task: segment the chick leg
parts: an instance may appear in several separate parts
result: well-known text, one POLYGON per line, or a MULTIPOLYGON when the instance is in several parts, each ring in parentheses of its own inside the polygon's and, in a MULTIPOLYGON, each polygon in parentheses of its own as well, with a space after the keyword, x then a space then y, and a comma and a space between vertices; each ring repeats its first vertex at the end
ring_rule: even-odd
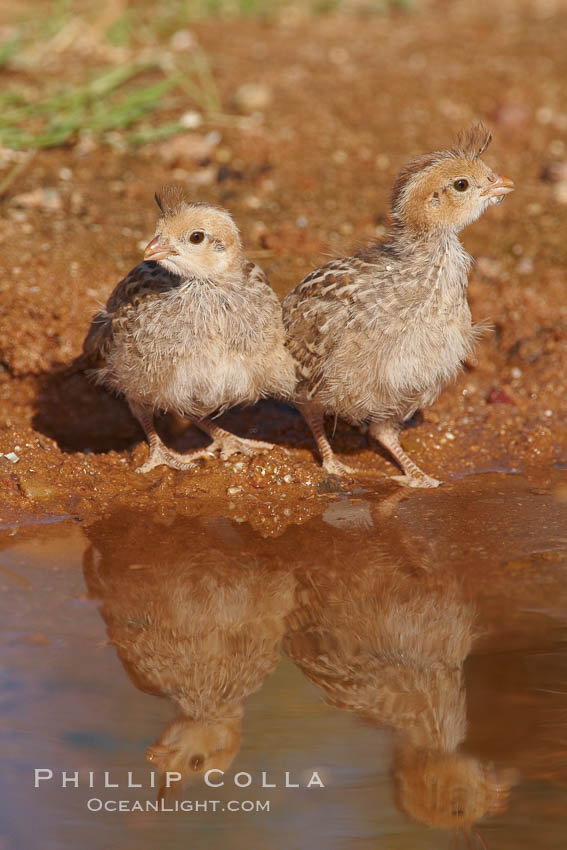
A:
POLYGON ((324 469, 330 474, 341 476, 352 474, 356 471, 344 464, 336 457, 326 436, 324 425, 324 416, 321 410, 314 406, 307 404, 302 404, 299 408, 302 414, 310 428, 317 444, 318 449, 322 459, 324 469))
POLYGON ((249 456, 273 450, 276 447, 271 443, 250 439, 240 437, 224 429, 207 419, 198 419, 193 417, 189 417, 194 424, 211 437, 213 441, 210 445, 206 447, 208 453, 211 454, 220 449, 220 459, 227 459, 232 455, 238 453, 249 456))
POLYGON ((150 452, 146 461, 136 469, 136 473, 145 473, 158 466, 163 465, 180 470, 195 469, 192 460, 210 455, 209 447, 184 454, 178 453, 166 447, 155 430, 153 409, 138 404, 129 400, 128 404, 133 415, 139 422, 143 429, 149 444, 150 452))
POLYGON ((416 488, 431 488, 438 487, 441 482, 429 476, 420 469, 402 449, 399 439, 399 428, 391 422, 384 423, 372 423, 369 428, 370 435, 382 445, 394 458, 402 468, 404 475, 391 477, 403 485, 416 488))

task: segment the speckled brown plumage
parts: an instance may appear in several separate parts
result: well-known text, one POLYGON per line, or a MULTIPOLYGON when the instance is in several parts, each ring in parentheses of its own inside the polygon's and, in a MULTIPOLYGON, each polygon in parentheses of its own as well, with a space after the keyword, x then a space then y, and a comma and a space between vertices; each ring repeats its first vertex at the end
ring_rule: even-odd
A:
POLYGON ((401 449, 398 434, 401 425, 420 407, 431 403, 472 352, 475 335, 466 296, 470 260, 456 234, 512 189, 511 180, 497 176, 479 157, 491 139, 481 126, 461 134, 454 148, 419 157, 405 167, 395 182, 392 198, 393 231, 388 243, 372 245, 353 256, 329 262, 307 276, 282 302, 288 349, 295 360, 298 382, 294 399, 314 432, 325 468, 336 475, 353 472, 335 457, 324 433, 323 416, 332 413, 354 424, 369 423, 371 435, 390 451, 405 473, 397 479, 410 486, 437 486, 439 482, 424 474, 401 449))
POLYGON ((150 445, 150 458, 139 470, 146 471, 161 463, 182 469, 189 468, 193 459, 220 450, 222 458, 236 452, 250 454, 272 448, 270 444, 239 438, 221 429, 207 417, 236 404, 250 404, 265 396, 290 397, 295 381, 293 361, 285 348, 280 304, 261 269, 244 258, 238 232, 228 212, 203 204, 188 204, 177 191, 167 190, 157 199, 162 213, 154 238, 146 248, 146 261, 135 267, 116 287, 103 311, 96 315, 84 343, 84 359, 95 381, 125 396, 132 411, 143 426, 150 445), (166 449, 157 436, 153 422, 153 412, 170 410, 189 419, 213 438, 213 444, 185 456, 166 449))

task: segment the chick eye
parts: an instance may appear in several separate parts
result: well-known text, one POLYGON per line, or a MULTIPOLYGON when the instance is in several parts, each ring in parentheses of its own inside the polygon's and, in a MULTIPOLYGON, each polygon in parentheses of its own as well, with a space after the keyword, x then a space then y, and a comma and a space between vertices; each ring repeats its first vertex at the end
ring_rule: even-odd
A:
POLYGON ((463 192, 467 190, 469 186, 469 182, 465 179, 461 179, 455 180, 453 184, 454 188, 459 192, 463 192))
POLYGON ((195 231, 191 233, 190 238, 190 242, 193 244, 198 244, 204 241, 205 236, 204 232, 200 231, 195 231))

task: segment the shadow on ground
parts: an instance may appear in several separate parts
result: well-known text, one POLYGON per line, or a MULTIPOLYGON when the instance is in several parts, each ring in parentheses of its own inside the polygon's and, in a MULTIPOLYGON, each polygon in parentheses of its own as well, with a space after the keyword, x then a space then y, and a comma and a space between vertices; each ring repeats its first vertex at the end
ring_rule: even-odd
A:
MULTIPOLYGON (((92 384, 80 373, 68 375, 60 372, 46 375, 39 379, 36 397, 36 410, 33 420, 34 429, 55 441, 62 451, 68 453, 104 453, 131 449, 143 439, 143 432, 131 414, 125 401, 92 384)), ((218 422, 223 427, 238 434, 272 442, 290 448, 313 447, 306 424, 296 409, 284 403, 269 399, 247 408, 235 408, 218 417, 218 422)), ((172 414, 156 416, 157 428, 166 443, 179 451, 188 451, 207 444, 208 439, 198 428, 192 427, 179 417, 172 414)), ((366 439, 353 430, 350 442, 353 451, 362 448, 366 439)), ((347 426, 341 426, 347 437, 351 431, 347 426)))

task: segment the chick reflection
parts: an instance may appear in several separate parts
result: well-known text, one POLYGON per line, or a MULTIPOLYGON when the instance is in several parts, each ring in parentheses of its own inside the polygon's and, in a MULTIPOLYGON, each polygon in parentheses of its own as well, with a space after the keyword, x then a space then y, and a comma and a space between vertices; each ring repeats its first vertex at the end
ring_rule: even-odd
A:
POLYGON ((351 711, 373 724, 391 727, 399 734, 394 769, 397 804, 410 818, 427 825, 458 830, 460 835, 470 835, 470 827, 482 817, 505 808, 512 778, 460 751, 466 735, 466 699, 462 667, 473 641, 474 610, 462 601, 456 579, 447 573, 441 575, 425 567, 407 568, 393 564, 382 552, 354 571, 310 569, 296 574, 302 606, 293 613, 283 648, 311 681, 323 691, 326 702, 338 708, 351 711))
POLYGON ((162 771, 180 771, 185 781, 214 768, 226 771, 239 750, 245 699, 260 687, 279 662, 285 619, 294 604, 294 580, 291 574, 271 568, 265 560, 231 558, 222 551, 222 535, 218 538, 219 550, 210 549, 212 531, 208 527, 209 548, 199 552, 199 521, 176 520, 173 526, 160 525, 146 517, 128 515, 98 523, 86 531, 92 544, 85 556, 84 571, 90 595, 102 601, 101 612, 107 626, 107 632, 129 677, 140 690, 172 700, 178 716, 164 728, 156 744, 147 749, 147 758, 162 771))

